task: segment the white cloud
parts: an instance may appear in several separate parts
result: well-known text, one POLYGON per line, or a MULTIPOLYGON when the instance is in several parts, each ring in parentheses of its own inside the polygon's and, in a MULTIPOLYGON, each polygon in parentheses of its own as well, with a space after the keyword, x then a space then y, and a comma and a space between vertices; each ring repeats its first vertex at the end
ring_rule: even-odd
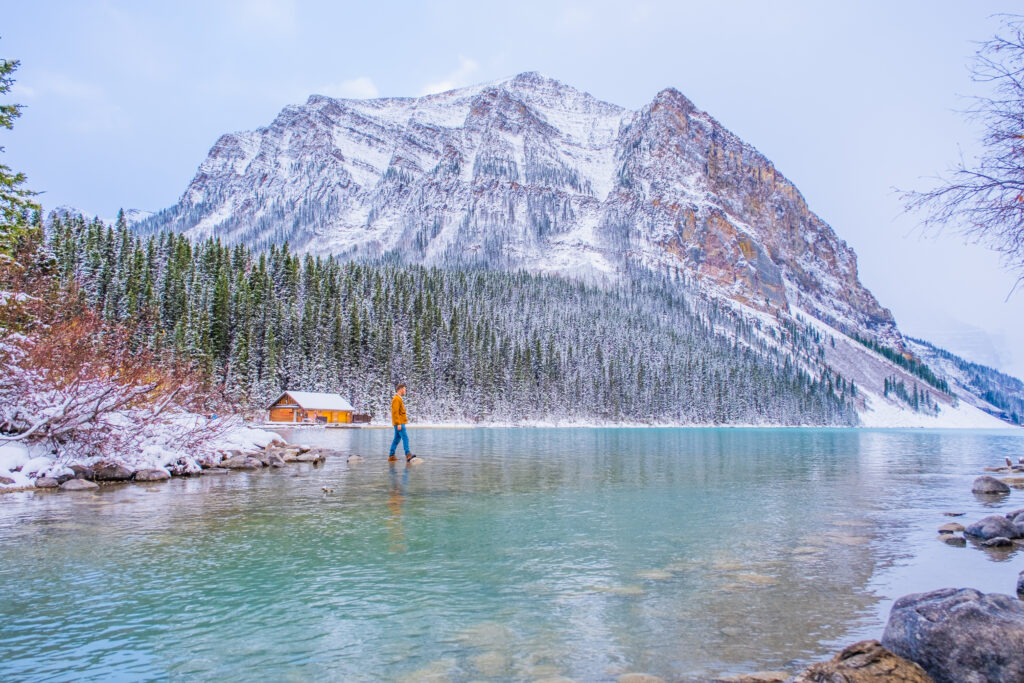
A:
POLYGON ((343 81, 339 83, 326 85, 319 88, 317 92, 331 97, 361 99, 372 99, 378 97, 379 93, 378 89, 374 83, 369 77, 363 76, 352 79, 343 81))
POLYGON ((432 94, 446 91, 465 86, 471 84, 474 76, 479 70, 479 65, 472 59, 461 56, 459 58, 459 67, 440 80, 428 83, 423 86, 420 91, 420 95, 432 94))

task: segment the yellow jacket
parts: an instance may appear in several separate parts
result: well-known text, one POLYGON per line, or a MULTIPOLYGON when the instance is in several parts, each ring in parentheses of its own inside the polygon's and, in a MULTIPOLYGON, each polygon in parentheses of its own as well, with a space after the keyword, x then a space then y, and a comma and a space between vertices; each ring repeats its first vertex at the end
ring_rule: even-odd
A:
POLYGON ((403 398, 399 394, 395 394, 392 400, 391 410, 393 426, 408 424, 407 416, 403 398))

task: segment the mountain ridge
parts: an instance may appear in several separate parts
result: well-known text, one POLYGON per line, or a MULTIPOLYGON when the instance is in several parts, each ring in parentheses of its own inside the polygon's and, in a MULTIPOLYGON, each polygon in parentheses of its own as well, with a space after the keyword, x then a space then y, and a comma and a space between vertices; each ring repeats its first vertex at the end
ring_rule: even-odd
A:
POLYGON ((534 71, 504 79, 417 98, 340 99, 314 94, 304 104, 285 107, 268 127, 221 136, 177 204, 137 224, 143 232, 167 228, 196 237, 214 236, 259 247, 287 241, 298 250, 356 258, 398 252, 408 261, 431 265, 468 262, 579 277, 592 282, 618 282, 635 268, 680 274, 737 301, 763 310, 795 303, 833 325, 902 344, 894 319, 858 280, 855 254, 808 206, 801 194, 768 160, 674 88, 665 88, 637 112, 606 102, 534 71))

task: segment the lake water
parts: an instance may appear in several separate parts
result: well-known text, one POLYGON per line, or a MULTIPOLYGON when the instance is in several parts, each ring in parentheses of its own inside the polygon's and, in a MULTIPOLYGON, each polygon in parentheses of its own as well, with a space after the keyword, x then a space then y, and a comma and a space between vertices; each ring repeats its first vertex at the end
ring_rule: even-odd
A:
POLYGON ((892 600, 904 594, 955 585, 1013 594, 1024 550, 996 553, 948 546, 934 538, 948 511, 965 512, 962 523, 1024 506, 1024 490, 996 502, 974 498, 970 484, 985 466, 1024 456, 1024 432, 894 431, 774 429, 413 429, 412 446, 427 462, 409 469, 384 462, 391 431, 305 429, 285 433, 289 440, 366 456, 359 466, 335 456, 319 467, 296 463, 283 470, 206 476, 158 484, 105 487, 96 493, 29 492, 0 496, 0 680, 216 679, 221 680, 531 680, 562 676, 583 680, 612 680, 620 673, 642 671, 677 680, 701 680, 717 674, 781 669, 791 671, 864 637, 880 637, 892 600))

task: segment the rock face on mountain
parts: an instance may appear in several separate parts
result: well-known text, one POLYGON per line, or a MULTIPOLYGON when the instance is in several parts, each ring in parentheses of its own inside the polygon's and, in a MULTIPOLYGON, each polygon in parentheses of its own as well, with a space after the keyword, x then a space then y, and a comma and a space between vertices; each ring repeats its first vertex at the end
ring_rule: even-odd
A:
POLYGON ((664 90, 638 112, 616 107, 537 73, 526 73, 507 80, 416 98, 345 100, 313 95, 304 105, 286 107, 267 128, 221 136, 177 205, 137 223, 142 232, 168 228, 197 237, 211 236, 259 247, 288 241, 294 249, 353 258, 397 252, 408 261, 430 264, 479 264, 500 268, 520 268, 610 283, 645 271, 683 278, 703 288, 758 308, 794 305, 843 330, 889 339, 897 335, 892 317, 859 281, 855 253, 808 208, 800 193, 766 159, 673 89, 664 90))

